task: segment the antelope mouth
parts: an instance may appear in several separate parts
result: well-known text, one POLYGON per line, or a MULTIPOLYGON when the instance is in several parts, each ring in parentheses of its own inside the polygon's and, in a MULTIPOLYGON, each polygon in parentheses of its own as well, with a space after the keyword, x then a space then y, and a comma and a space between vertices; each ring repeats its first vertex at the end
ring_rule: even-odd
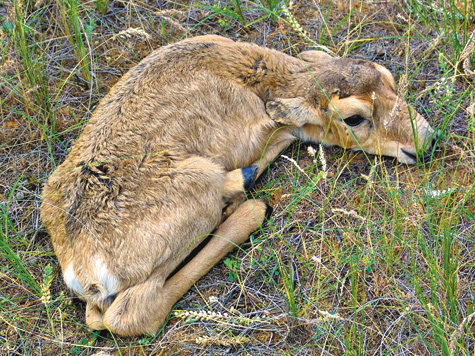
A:
POLYGON ((414 164, 418 161, 420 162, 427 163, 433 155, 432 152, 428 153, 422 153, 416 154, 415 152, 411 152, 402 148, 401 149, 401 150, 406 156, 410 158, 413 162, 410 162, 410 164, 414 164))

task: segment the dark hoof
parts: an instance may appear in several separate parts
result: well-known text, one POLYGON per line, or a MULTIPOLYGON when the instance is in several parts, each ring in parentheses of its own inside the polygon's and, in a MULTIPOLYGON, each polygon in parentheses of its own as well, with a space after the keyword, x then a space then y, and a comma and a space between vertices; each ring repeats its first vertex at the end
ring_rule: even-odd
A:
POLYGON ((244 187, 245 191, 248 191, 253 188, 254 185, 256 181, 258 170, 258 166, 254 165, 241 169, 243 177, 244 183, 244 187))
POLYGON ((266 220, 270 220, 270 218, 273 212, 273 208, 270 205, 266 204, 266 209, 265 218, 266 220))

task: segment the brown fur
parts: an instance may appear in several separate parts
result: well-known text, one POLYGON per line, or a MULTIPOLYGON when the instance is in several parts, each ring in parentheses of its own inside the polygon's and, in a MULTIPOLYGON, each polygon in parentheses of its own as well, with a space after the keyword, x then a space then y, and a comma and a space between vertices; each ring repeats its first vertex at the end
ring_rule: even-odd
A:
MULTIPOLYGON (((65 161, 50 177, 44 189, 41 217, 49 232, 66 282, 87 303, 86 322, 94 329, 106 328, 121 335, 153 333, 162 326, 172 306, 191 286, 231 249, 245 240, 265 220, 266 206, 261 200, 242 203, 244 178, 240 170, 257 163, 260 174, 277 155, 297 138, 397 157, 402 162, 414 163, 400 148, 416 153, 408 106, 404 104, 394 110, 396 99, 394 80, 387 70, 370 62, 332 58, 321 52, 311 51, 302 53, 302 60, 251 44, 239 43, 217 36, 202 36, 158 49, 127 73, 101 102, 65 161), (192 250, 216 228, 214 237, 191 261, 170 278, 171 274, 192 250), (366 123, 350 129, 339 118, 338 112, 345 117, 357 114, 366 116, 366 123), (382 125, 392 111, 398 114, 388 125, 382 125), (222 208, 229 203, 223 224, 222 208)), ((423 118, 418 115, 413 119, 420 148, 432 130, 423 118)))

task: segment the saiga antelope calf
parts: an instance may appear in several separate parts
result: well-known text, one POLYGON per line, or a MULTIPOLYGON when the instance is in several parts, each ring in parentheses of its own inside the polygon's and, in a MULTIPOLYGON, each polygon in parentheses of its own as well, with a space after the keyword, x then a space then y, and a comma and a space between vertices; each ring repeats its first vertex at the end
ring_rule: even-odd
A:
POLYGON ((163 324, 172 307, 193 284, 234 247, 240 244, 264 222, 268 208, 263 201, 251 200, 241 203, 243 192, 277 155, 297 139, 396 157, 400 162, 416 163, 416 147, 430 150, 433 131, 421 115, 397 98, 394 79, 388 70, 379 65, 362 60, 336 59, 317 51, 302 52, 299 59, 252 44, 235 42, 218 36, 204 36, 185 40, 156 50, 127 73, 101 102, 66 159, 49 178, 44 188, 41 217, 51 237, 67 286, 86 302, 86 323, 93 329, 107 329, 122 336, 155 333, 163 324), (212 232, 214 236, 195 257, 170 277, 172 273, 199 243, 212 232), (227 204, 229 217, 222 222, 223 207, 227 204))

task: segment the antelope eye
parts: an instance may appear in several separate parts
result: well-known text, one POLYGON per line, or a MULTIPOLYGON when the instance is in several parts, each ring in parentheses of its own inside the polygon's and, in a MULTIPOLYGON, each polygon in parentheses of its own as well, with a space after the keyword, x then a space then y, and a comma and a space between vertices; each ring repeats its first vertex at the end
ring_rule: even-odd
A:
POLYGON ((344 119, 345 124, 349 125, 347 126, 353 126, 351 127, 357 126, 366 121, 366 119, 359 115, 354 115, 344 119))

